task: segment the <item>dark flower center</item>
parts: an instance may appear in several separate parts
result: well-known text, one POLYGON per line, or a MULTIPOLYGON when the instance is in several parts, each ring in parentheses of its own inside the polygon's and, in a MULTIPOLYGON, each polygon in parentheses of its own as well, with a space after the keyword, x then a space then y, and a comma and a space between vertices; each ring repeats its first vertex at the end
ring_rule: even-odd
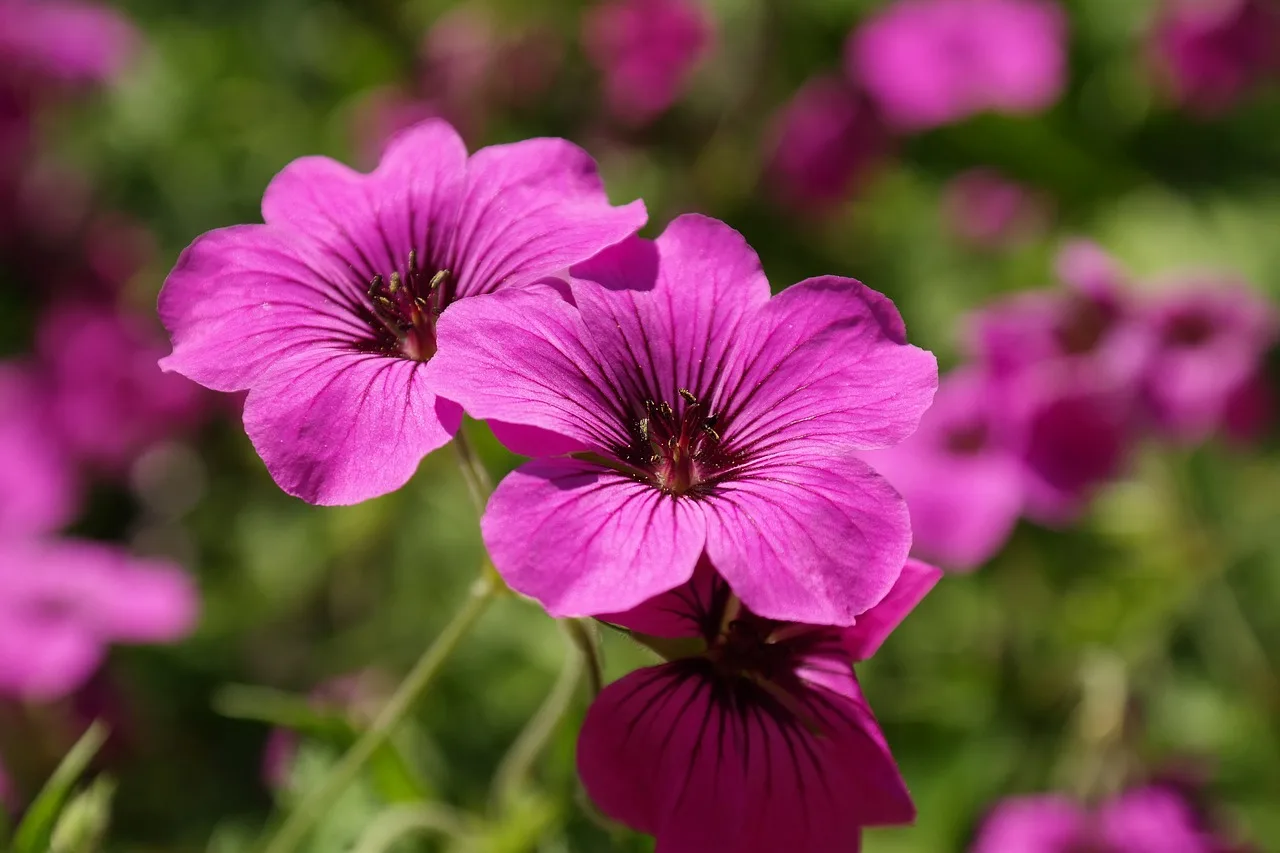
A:
POLYGON ((649 475, 657 486, 670 494, 679 495, 694 492, 725 467, 726 461, 720 445, 720 436, 716 429, 719 417, 705 408, 691 390, 679 389, 678 409, 667 402, 644 401, 644 414, 636 419, 631 429, 631 443, 622 453, 624 460, 649 475))
POLYGON ((371 304, 369 320, 375 336, 374 347, 386 353, 420 361, 427 361, 436 351, 436 321, 450 301, 452 280, 449 270, 440 270, 428 275, 427 271, 418 268, 416 253, 411 250, 404 275, 395 270, 386 278, 376 274, 370 282, 367 293, 371 304))
POLYGON ((746 612, 731 621, 720 636, 708 651, 708 657, 714 661, 722 672, 728 675, 754 677, 772 683, 784 678, 794 670, 794 654, 788 644, 770 641, 776 624, 746 612))
POLYGON ((957 424, 947 431, 944 437, 944 445, 947 451, 955 455, 964 456, 976 455, 986 448, 989 438, 989 430, 987 424, 979 421, 957 424))
POLYGON ((1165 325, 1162 336, 1163 342, 1170 347, 1191 349, 1207 344, 1216 332, 1212 319, 1203 313, 1188 313, 1174 315, 1165 325))
POLYGON ((1069 304, 1065 313, 1055 332, 1058 345, 1065 354, 1072 355, 1086 354, 1094 351, 1113 327, 1117 318, 1113 309, 1096 301, 1082 297, 1074 297, 1069 304))

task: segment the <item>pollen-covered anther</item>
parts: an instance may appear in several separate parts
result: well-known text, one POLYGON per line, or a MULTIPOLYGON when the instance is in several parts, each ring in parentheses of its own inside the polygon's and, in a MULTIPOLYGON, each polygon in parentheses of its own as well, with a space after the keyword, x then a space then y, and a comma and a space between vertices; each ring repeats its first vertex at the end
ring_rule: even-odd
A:
POLYGON ((649 472, 658 487, 672 494, 685 494, 706 480, 715 470, 714 458, 721 437, 714 427, 719 418, 714 414, 706 413, 699 398, 688 389, 680 388, 677 393, 681 404, 679 411, 666 401, 656 402, 650 399, 644 401, 645 414, 636 420, 633 436, 633 459, 649 472))
POLYGON ((448 303, 447 285, 452 277, 448 270, 437 271, 428 279, 424 270, 418 269, 416 252, 411 250, 403 276, 399 270, 392 271, 387 278, 377 274, 371 279, 368 291, 374 317, 383 328, 393 336, 399 354, 412 359, 426 361, 436 352, 435 322, 448 303))

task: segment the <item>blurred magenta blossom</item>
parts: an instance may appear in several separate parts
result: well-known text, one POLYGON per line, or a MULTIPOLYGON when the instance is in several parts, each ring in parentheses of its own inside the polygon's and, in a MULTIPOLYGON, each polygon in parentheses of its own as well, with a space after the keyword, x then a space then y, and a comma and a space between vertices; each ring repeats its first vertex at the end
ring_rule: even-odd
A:
POLYGON ((588 58, 603 73, 606 105, 619 120, 632 125, 644 125, 667 110, 681 95, 699 61, 711 50, 714 37, 713 21, 699 0, 608 0, 586 13, 583 23, 583 42, 588 58))
POLYGON ((1230 848, 1222 839, 1215 837, 1192 805, 1174 788, 1154 785, 1127 791, 1091 809, 1064 795, 1044 795, 1010 799, 996 807, 980 829, 970 853, 1079 853, 1083 851, 1113 853, 1226 853, 1230 848))
POLYGON ((882 160, 890 145, 887 131, 864 95, 856 91, 840 75, 830 74, 810 79, 775 116, 766 143, 767 173, 774 190, 781 200, 802 211, 813 207, 822 208, 846 199, 882 160))
POLYGON ((102 82, 111 79, 123 69, 137 48, 138 38, 133 26, 117 12, 104 5, 68 0, 0 0, 0 76, 68 83, 102 82))
POLYGON ((1152 45, 1156 59, 1178 99, 1192 109, 1203 113, 1216 114, 1231 107, 1257 84, 1280 74, 1280 6, 1272 0, 1166 0, 1163 12, 1152 33, 1152 45))
POLYGON ((1033 113, 1046 109, 1057 100, 1066 82, 1067 17, 1053 0, 898 0, 856 28, 849 39, 846 68, 853 81, 867 90, 892 125, 908 133, 957 122, 979 112, 1033 113))
POLYGON ((571 269, 572 304, 533 293, 509 292, 463 304, 440 320, 441 352, 426 371, 443 396, 459 401, 471 416, 497 422, 494 432, 516 452, 537 457, 502 480, 490 501, 481 526, 493 564, 514 589, 537 599, 555 616, 590 615, 626 609, 687 581, 704 550, 744 603, 760 616, 844 626, 886 594, 900 571, 911 540, 905 504, 855 453, 894 444, 914 431, 937 386, 934 356, 907 343, 904 324, 891 301, 857 281, 829 276, 800 282, 773 297, 757 256, 740 234, 717 220, 688 214, 674 220, 655 242, 632 238, 571 269))
POLYGON ((943 200, 944 213, 950 230, 966 243, 979 248, 996 250, 1008 248, 1035 236, 1047 226, 1049 217, 1047 202, 1035 191, 1006 177, 996 170, 976 167, 955 177, 946 187, 943 200))
POLYGON ((585 790, 606 815, 657 838, 658 850, 706 853, 828 853, 858 849, 862 827, 910 823, 916 811, 880 728, 860 689, 852 664, 867 659, 933 586, 941 573, 919 562, 908 561, 888 595, 846 629, 763 619, 738 603, 731 589, 704 557, 688 582, 625 613, 601 618, 634 632, 656 647, 680 648, 667 663, 637 670, 605 688, 591 705, 578 738, 577 763, 585 790))
POLYGON ((79 301, 56 304, 46 309, 37 326, 36 350, 42 367, 42 380, 48 396, 51 425, 69 453, 93 468, 110 473, 121 473, 151 445, 196 426, 208 410, 204 391, 184 379, 163 373, 156 363, 164 354, 163 338, 151 329, 151 321, 129 314, 106 302, 79 301))
POLYGON ((250 390, 243 412, 246 430, 277 483, 287 492, 317 504, 352 504, 393 491, 409 480, 423 456, 447 443, 461 424, 462 408, 436 391, 441 384, 424 367, 437 353, 436 325, 452 304, 499 290, 527 288, 635 232, 646 220, 643 203, 610 207, 591 157, 563 139, 538 139, 482 149, 471 157, 450 125, 433 119, 398 135, 375 171, 363 175, 323 156, 297 159, 273 179, 263 198, 264 225, 243 225, 208 232, 186 249, 162 289, 158 306, 175 348, 160 364, 218 391, 250 390))
POLYGON ((196 623, 197 594, 189 578, 175 566, 162 562, 136 558, 110 545, 76 541, 0 538, 0 692, 35 701, 47 701, 64 696, 82 685, 98 667, 109 644, 170 642, 184 637, 196 623))
POLYGON ((49 401, 43 392, 37 375, 25 364, 0 362, 0 541, 55 531, 70 522, 78 510, 80 495, 74 463, 49 429, 49 401))

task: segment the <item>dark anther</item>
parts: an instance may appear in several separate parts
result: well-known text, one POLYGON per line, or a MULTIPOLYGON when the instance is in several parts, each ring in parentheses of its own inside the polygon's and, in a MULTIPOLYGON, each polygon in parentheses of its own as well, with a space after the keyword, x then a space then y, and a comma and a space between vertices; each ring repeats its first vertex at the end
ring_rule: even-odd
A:
POLYGON ((392 271, 387 278, 377 274, 371 278, 367 294, 372 304, 372 315, 378 324, 374 332, 388 333, 390 337, 386 344, 387 351, 424 362, 436 351, 435 322, 449 302, 450 296, 448 284, 452 278, 448 270, 436 271, 428 281, 424 271, 418 269, 416 252, 410 251, 405 272, 392 271))

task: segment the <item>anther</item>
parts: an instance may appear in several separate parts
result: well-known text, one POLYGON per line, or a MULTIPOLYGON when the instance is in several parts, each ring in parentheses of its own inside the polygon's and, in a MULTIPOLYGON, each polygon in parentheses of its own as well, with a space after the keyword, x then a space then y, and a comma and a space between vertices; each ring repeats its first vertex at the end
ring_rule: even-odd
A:
POLYGON ((682 388, 678 390, 678 394, 691 406, 698 404, 698 399, 692 392, 687 389, 682 388))

